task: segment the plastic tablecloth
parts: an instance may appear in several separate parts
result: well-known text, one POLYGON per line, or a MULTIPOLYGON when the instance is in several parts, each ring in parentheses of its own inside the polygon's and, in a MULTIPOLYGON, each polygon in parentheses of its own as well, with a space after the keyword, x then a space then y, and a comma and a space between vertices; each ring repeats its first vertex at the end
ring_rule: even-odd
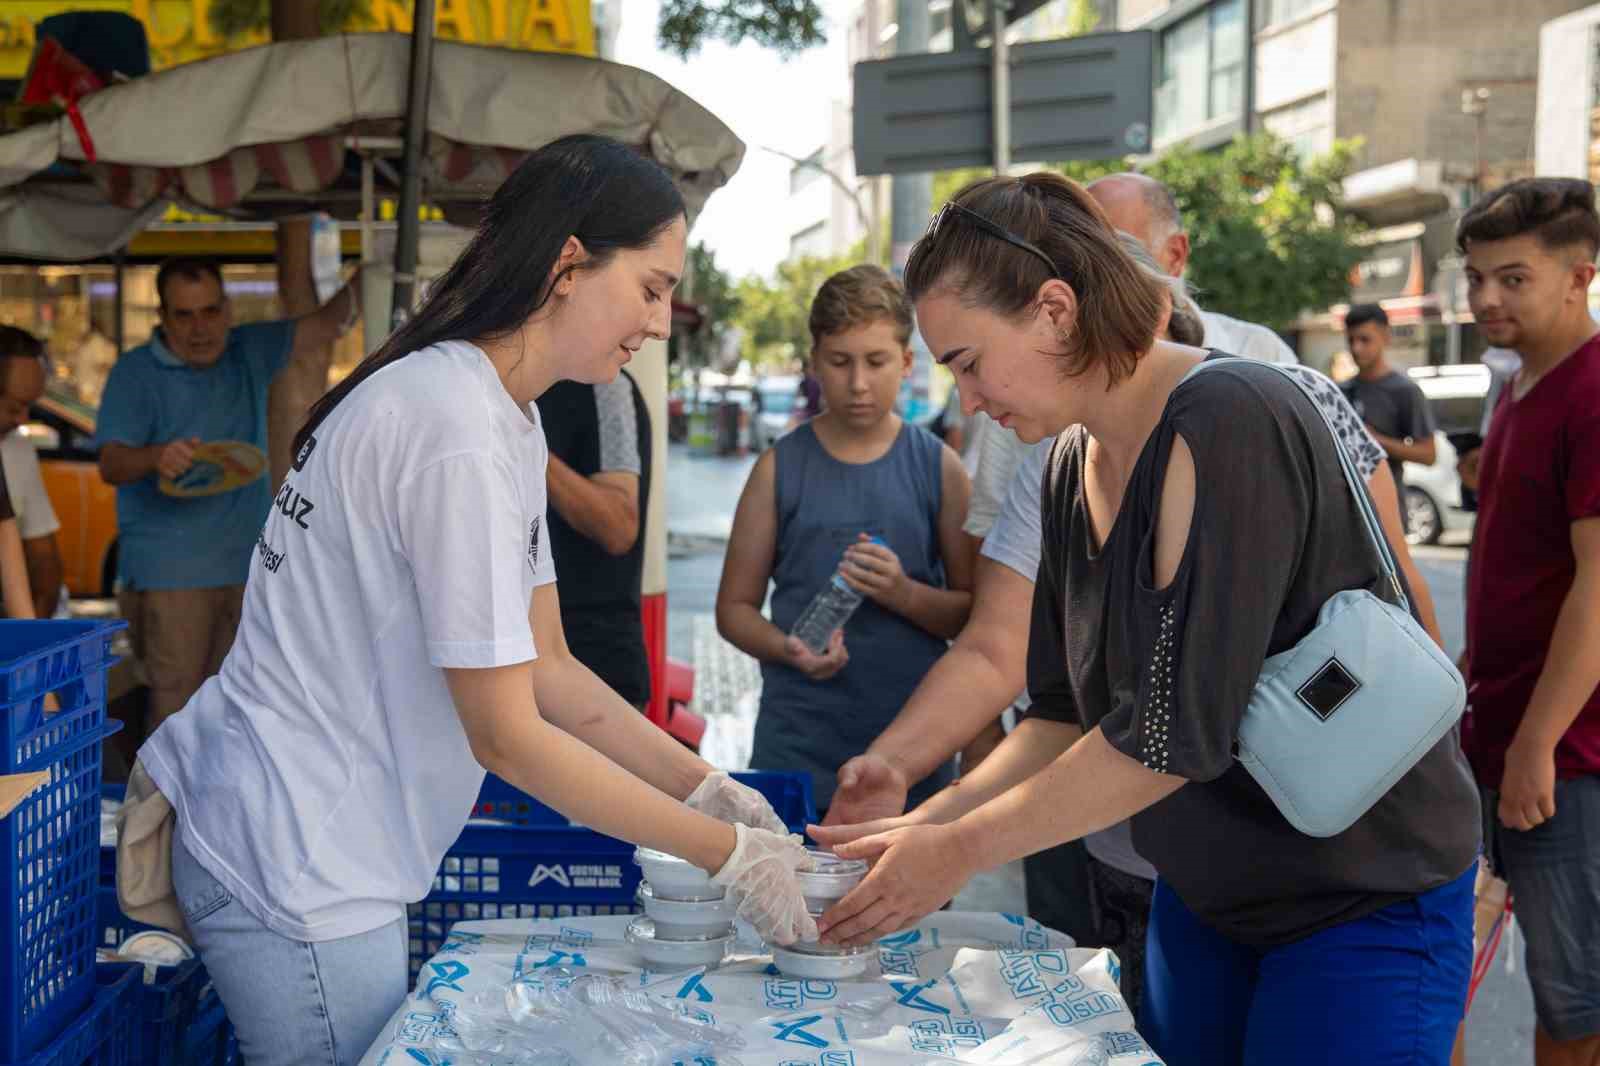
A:
POLYGON ((628 916, 462 922, 441 951, 423 966, 416 985, 362 1061, 362 1066, 824 1066, 894 1066, 954 1062, 1002 1066, 1162 1066, 1138 1032, 1118 988, 1119 962, 1109 949, 1077 949, 1071 939, 1030 919, 1002 914, 941 912, 912 929, 879 941, 865 977, 848 981, 797 980, 779 974, 757 939, 742 925, 735 953, 717 969, 651 973, 624 937, 628 916))

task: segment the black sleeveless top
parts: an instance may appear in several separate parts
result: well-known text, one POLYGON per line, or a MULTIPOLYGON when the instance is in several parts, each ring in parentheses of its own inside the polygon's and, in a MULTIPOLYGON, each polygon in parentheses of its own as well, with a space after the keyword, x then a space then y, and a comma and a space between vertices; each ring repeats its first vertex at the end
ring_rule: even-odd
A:
POLYGON ((1454 732, 1445 738, 1367 814, 1335 838, 1313 838, 1294 830, 1232 754, 1239 723, 1265 658, 1293 646, 1310 631, 1325 600, 1340 590, 1378 586, 1378 561, 1340 467, 1335 443, 1311 400, 1276 370, 1241 359, 1180 384, 1135 466, 1118 515, 1097 550, 1081 489, 1088 433, 1076 426, 1058 439, 1044 480, 1041 569, 1035 591, 1029 663, 1033 715, 1100 729, 1113 748, 1153 769, 1187 778, 1190 784, 1133 818, 1134 845, 1194 913, 1233 940, 1258 947, 1288 942, 1425 892, 1463 874, 1481 846, 1478 797, 1454 732), (1172 584, 1158 591, 1153 582, 1154 539, 1162 482, 1174 440, 1180 433, 1193 455, 1198 486, 1189 541, 1172 584))

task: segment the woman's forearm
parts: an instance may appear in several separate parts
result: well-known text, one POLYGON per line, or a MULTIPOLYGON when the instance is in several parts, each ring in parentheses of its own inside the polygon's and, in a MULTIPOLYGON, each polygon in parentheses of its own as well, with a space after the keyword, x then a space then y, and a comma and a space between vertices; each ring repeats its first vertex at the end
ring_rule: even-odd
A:
MULTIPOLYGON (((953 826, 980 869, 989 869, 1110 827, 1130 817, 1173 793, 1185 783, 1183 778, 1152 771, 1113 748, 1097 727, 1028 779, 963 815, 953 826)), ((980 774, 990 760, 979 767, 980 774)))
POLYGON ((533 688, 540 711, 546 720, 603 754, 612 761, 676 799, 684 800, 712 769, 711 765, 648 720, 577 659, 568 654, 542 658, 533 664, 533 688))
POLYGON ((1030 718, 1024 720, 971 774, 964 776, 929 799, 914 812, 920 820, 930 823, 947 823, 962 817, 1033 777, 1072 748, 1083 734, 1078 727, 1062 723, 1030 718))
POLYGON ((15 519, 0 520, 0 597, 3 601, 6 616, 12 619, 31 619, 35 617, 33 597, 31 592, 21 538, 15 519))
POLYGON ((584 742, 543 718, 535 699, 532 663, 491 669, 446 671, 452 697, 475 757, 481 766, 580 824, 636 844, 669 852, 712 872, 722 868, 735 846, 734 828, 692 810, 644 780, 633 775, 584 742))

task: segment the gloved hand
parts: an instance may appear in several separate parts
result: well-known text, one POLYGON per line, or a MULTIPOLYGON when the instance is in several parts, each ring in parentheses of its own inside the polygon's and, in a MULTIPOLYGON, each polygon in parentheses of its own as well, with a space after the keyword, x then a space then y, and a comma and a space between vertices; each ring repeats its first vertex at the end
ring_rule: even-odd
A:
POLYGON ((735 780, 724 771, 713 771, 706 776, 685 801, 687 806, 702 813, 725 822, 742 824, 786 836, 790 831, 764 796, 758 791, 735 780))
POLYGON ((728 860, 712 877, 714 883, 726 887, 734 899, 739 916, 752 925, 763 939, 785 947, 799 940, 814 941, 819 937, 815 921, 808 911, 794 871, 809 867, 810 861, 798 835, 782 835, 735 822, 736 845, 728 860))

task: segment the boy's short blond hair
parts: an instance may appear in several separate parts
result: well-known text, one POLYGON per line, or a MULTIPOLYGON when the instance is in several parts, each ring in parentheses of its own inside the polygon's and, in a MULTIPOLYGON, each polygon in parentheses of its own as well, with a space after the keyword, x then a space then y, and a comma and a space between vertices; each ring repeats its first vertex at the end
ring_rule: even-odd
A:
POLYGON ((897 339, 902 346, 908 344, 913 326, 913 310, 902 285, 883 269, 872 264, 861 264, 834 274, 821 285, 811 305, 808 323, 814 349, 820 346, 824 337, 841 333, 882 319, 894 324, 897 339))

